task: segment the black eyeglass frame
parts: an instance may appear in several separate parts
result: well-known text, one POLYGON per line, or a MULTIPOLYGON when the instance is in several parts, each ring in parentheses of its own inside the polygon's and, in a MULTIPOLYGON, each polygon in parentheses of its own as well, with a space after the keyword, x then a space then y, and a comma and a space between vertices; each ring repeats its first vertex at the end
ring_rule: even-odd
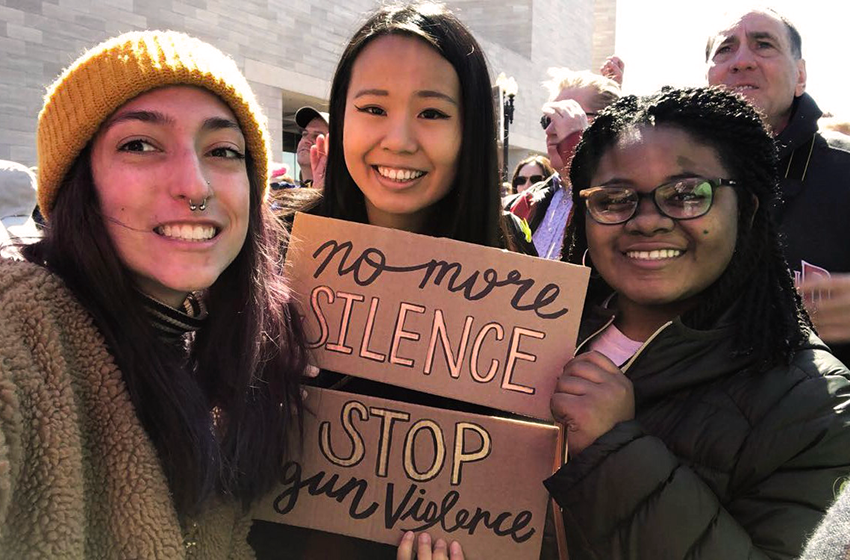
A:
POLYGON ((682 181, 672 181, 659 185, 649 192, 641 193, 630 187, 605 187, 601 186, 585 188, 579 192, 580 198, 584 199, 587 213, 594 221, 602 225, 619 225, 627 222, 635 216, 640 205, 641 199, 650 198, 661 215, 677 221, 691 220, 704 216, 711 210, 715 197, 715 191, 719 188, 725 186, 735 188, 740 186, 736 181, 727 179, 719 178, 712 179, 696 177, 691 179, 710 184, 711 190, 711 199, 705 211, 693 216, 681 217, 672 216, 663 209, 657 198, 658 190, 682 181), (615 188, 626 191, 631 191, 637 198, 631 212, 626 218, 616 221, 602 221, 595 215, 590 203, 590 198, 597 192, 615 188))

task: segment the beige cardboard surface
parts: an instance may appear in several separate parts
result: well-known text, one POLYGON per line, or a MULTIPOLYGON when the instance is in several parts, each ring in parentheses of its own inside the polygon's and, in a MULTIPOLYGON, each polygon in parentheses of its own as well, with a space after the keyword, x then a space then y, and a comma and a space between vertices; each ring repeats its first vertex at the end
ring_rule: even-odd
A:
POLYGON ((305 317, 304 323, 317 365, 322 368, 547 420, 551 419, 549 400, 563 365, 572 357, 590 269, 470 244, 360 224, 299 214, 294 221, 293 240, 287 254, 287 274, 305 317))
POLYGON ((255 509, 255 518, 333 532, 396 545, 405 530, 428 531, 434 537, 461 541, 467 560, 502 558, 538 560, 548 497, 542 481, 551 474, 557 453, 558 429, 554 426, 478 415, 311 387, 307 401, 311 413, 305 416, 305 443, 301 456, 285 465, 281 484, 255 509))

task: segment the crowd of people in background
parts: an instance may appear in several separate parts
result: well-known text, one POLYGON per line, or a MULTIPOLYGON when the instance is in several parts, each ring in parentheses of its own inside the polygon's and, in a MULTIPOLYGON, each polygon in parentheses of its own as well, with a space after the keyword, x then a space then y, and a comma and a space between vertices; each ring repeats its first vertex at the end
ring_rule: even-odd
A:
MULTIPOLYGON (((411 393, 310 367, 302 328, 279 266, 295 211, 432 236, 591 267, 592 271, 575 357, 565 364, 551 401, 552 416, 566 427, 570 460, 544 483, 562 510, 570 558, 849 558, 850 522, 850 422, 850 251, 842 221, 850 206, 850 139, 837 117, 824 114, 807 91, 803 40, 792 22, 769 8, 739 10, 706 40, 706 84, 639 97, 622 92, 625 63, 614 55, 596 72, 549 68, 539 130, 547 151, 520 160, 503 197, 489 63, 471 31, 440 3, 386 5, 372 13, 346 44, 334 74, 327 112, 307 105, 296 112, 298 173, 271 163, 268 132, 256 97, 233 60, 210 44, 177 32, 141 31, 114 37, 83 54, 50 85, 38 121, 38 166, 0 163, 0 557, 377 558, 463 560, 462 543, 406 533, 396 546, 315 535, 310 531, 252 520, 250 507, 274 484, 293 433, 286 428, 303 413, 302 387, 321 386, 416 402, 411 393)), ((552 539, 544 539, 541 559, 559 558, 552 539)))

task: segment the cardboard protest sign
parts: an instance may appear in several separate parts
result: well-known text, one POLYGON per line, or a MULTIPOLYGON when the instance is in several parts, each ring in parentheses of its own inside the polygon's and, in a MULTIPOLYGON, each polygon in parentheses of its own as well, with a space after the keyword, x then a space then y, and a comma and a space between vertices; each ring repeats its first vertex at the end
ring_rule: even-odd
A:
POLYGON ((502 558, 537 560, 540 553, 548 496, 542 481, 550 475, 556 459, 558 430, 555 426, 466 413, 329 390, 309 388, 309 413, 305 415, 303 452, 284 466, 280 484, 258 506, 254 518, 337 533, 395 545, 406 530, 430 532, 433 538, 461 541, 467 560, 502 558))
POLYGON ((355 223, 299 214, 294 221, 293 240, 287 254, 287 275, 300 304, 309 343, 319 367, 542 419, 552 419, 548 403, 561 368, 573 355, 590 269, 480 246, 355 223))

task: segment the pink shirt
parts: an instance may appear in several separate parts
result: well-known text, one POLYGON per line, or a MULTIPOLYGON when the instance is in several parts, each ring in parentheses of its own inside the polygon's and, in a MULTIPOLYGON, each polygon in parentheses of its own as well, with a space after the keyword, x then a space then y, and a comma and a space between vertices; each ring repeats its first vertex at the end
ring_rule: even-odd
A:
POLYGON ((643 342, 631 340, 627 337, 612 323, 590 342, 589 349, 599 352, 607 357, 615 364, 619 367, 628 361, 638 350, 642 346, 643 342))

